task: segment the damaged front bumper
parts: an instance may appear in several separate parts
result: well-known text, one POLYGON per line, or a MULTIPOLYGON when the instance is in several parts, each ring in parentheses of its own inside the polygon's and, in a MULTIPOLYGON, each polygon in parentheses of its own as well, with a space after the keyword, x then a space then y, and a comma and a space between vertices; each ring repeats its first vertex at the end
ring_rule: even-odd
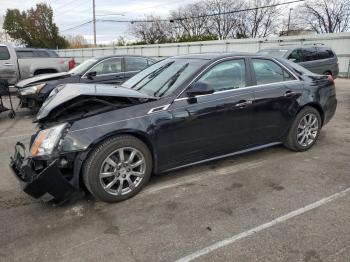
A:
POLYGON ((25 146, 21 143, 18 142, 15 147, 15 151, 14 155, 11 159, 10 166, 14 174, 20 182, 24 192, 35 198, 39 198, 45 201, 53 200, 57 202, 61 203, 78 196, 82 194, 82 191, 78 188, 72 185, 63 175, 59 167, 59 158, 46 160, 46 167, 39 169, 41 171, 36 171, 34 158, 26 157, 25 146))

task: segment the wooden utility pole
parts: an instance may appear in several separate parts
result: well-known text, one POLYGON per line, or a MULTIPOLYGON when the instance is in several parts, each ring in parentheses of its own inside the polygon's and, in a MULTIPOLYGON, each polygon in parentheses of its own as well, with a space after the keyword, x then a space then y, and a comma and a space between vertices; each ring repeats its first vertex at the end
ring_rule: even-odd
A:
POLYGON ((96 21, 95 6, 95 0, 93 0, 93 28, 94 40, 94 44, 95 48, 97 46, 96 37, 96 21))

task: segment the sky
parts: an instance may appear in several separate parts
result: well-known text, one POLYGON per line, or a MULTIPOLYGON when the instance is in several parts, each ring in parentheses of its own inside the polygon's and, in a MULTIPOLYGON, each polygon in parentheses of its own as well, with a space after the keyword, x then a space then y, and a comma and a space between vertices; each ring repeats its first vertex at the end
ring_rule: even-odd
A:
MULTIPOLYGON (((72 30, 66 30, 70 28, 88 21, 92 19, 92 0, 0 0, 0 16, 4 16, 8 8, 17 8, 21 10, 26 10, 38 3, 45 2, 53 7, 54 15, 54 21, 59 28, 62 35, 83 35, 89 43, 93 43, 93 27, 92 23, 86 25, 72 30)), ((151 14, 164 17, 168 15, 170 11, 175 9, 181 5, 193 2, 196 0, 110 0, 95 0, 96 4, 96 19, 116 19, 121 20, 142 19, 146 14, 151 14), (121 15, 109 15, 111 14, 123 14, 121 15)), ((97 44, 109 44, 116 40, 121 36, 130 40, 132 38, 128 32, 130 27, 128 23, 97 22, 97 44)))

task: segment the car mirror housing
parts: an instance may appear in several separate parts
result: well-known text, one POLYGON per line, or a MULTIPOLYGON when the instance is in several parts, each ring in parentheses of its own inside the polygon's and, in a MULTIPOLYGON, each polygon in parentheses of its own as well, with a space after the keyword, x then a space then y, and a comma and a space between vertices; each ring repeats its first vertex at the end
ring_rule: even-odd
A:
POLYGON ((289 58, 288 60, 292 62, 296 62, 296 59, 294 58, 289 58))
POLYGON ((97 72, 95 71, 91 71, 87 73, 87 78, 91 80, 97 75, 97 72))
POLYGON ((194 97, 198 95, 202 95, 215 93, 214 92, 214 90, 210 87, 208 83, 204 82, 198 81, 186 92, 189 97, 194 97))

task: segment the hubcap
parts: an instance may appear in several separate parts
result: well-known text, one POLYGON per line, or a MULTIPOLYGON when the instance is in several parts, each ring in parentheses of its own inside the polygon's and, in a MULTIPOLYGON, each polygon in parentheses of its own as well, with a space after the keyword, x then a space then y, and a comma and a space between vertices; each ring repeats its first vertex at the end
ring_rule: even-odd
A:
POLYGON ((108 156, 102 163, 99 176, 101 185, 106 192, 113 195, 124 195, 129 193, 139 186, 145 174, 146 165, 144 156, 140 151, 134 148, 130 147, 124 147, 115 151, 108 156))
POLYGON ((314 142, 317 136, 318 132, 318 127, 319 125, 317 115, 311 113, 306 115, 300 120, 298 127, 297 134, 297 140, 300 145, 304 147, 308 146, 314 142))

